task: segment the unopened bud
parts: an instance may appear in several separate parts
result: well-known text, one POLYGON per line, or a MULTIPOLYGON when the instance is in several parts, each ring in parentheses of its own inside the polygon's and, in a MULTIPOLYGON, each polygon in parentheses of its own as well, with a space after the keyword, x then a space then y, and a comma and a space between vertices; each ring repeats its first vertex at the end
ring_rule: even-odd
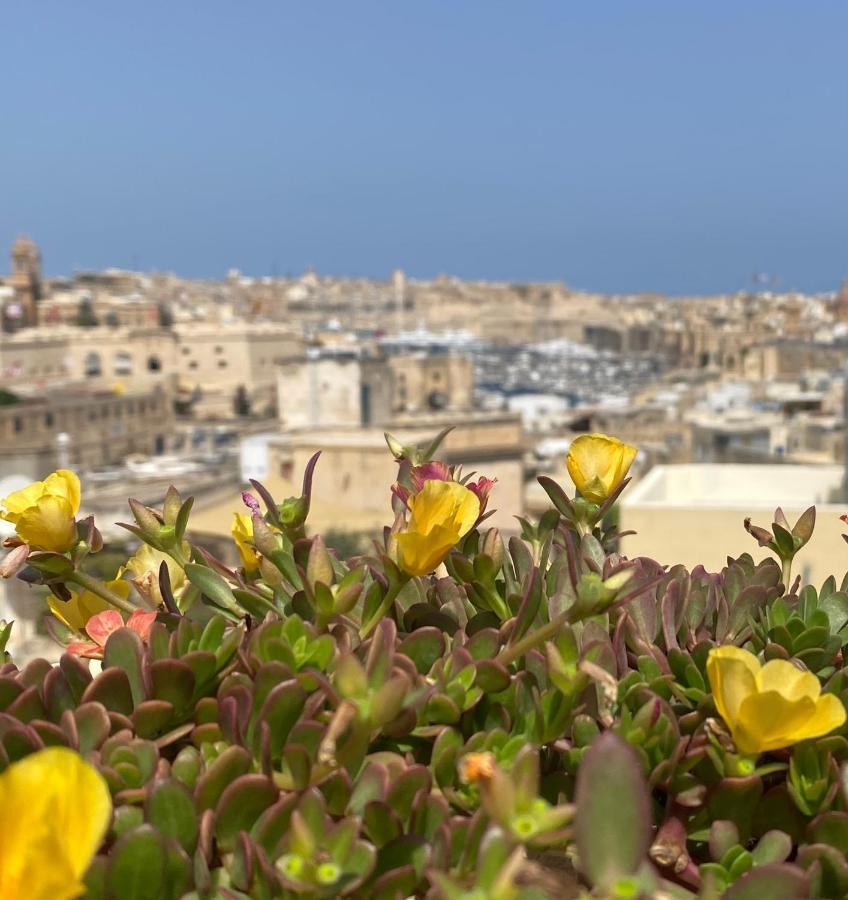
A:
POLYGON ((255 513, 260 512, 261 510, 259 502, 249 491, 243 491, 241 495, 244 504, 255 513))
POLYGON ((140 529, 146 536, 154 539, 158 536, 161 526, 161 522, 153 510, 131 497, 128 502, 133 515, 140 529))
POLYGON ((0 564, 0 577, 7 579, 12 577, 18 573, 26 564, 30 551, 29 545, 25 544, 20 544, 12 549, 4 558, 0 564))
POLYGON ((491 528, 486 532, 482 543, 481 552, 492 559, 497 570, 500 569, 502 565, 504 557, 504 545, 498 528, 491 528))
POLYGON ((307 582, 314 588, 318 582, 331 587, 334 580, 334 572, 331 559, 323 539, 320 535, 316 535, 312 540, 307 562, 306 573, 307 582))
POLYGON ((395 459, 399 462, 405 458, 406 454, 405 449, 399 441, 390 434, 387 431, 384 436, 389 449, 395 459))
POLYGON ((282 503, 277 506, 281 527, 288 528, 296 528, 301 526, 305 523, 308 512, 308 502, 302 497, 292 497, 287 499, 282 503))
POLYGON ((269 556, 280 548, 280 539, 278 534, 273 531, 260 514, 254 513, 252 517, 253 533, 253 544, 257 551, 264 556, 269 556))
POLYGON ((175 487, 172 485, 168 488, 163 505, 163 516, 165 524, 173 526, 175 524, 182 505, 182 501, 179 493, 175 487))

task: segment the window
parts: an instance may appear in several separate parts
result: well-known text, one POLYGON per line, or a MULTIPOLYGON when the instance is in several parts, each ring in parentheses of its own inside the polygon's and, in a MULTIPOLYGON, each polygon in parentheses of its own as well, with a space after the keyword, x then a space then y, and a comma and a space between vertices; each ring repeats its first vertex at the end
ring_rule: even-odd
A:
POLYGON ((222 354, 223 352, 223 347, 219 345, 214 347, 214 352, 217 354, 222 354))
POLYGON ((181 351, 183 355, 189 355, 191 352, 191 348, 187 347, 183 347, 181 351))
POLYGON ((192 369, 197 369, 198 365, 196 361, 193 360, 189 362, 189 368, 192 369))
POLYGON ((125 351, 118 352, 114 359, 114 375, 130 375, 132 372, 132 359, 131 354, 125 351))
POLYGON ((54 418, 53 413, 49 412, 45 414, 44 419, 45 426, 52 429, 54 422, 54 418))
POLYGON ((147 363, 147 367, 149 371, 161 371, 162 367, 161 361, 157 355, 151 355, 148 359, 147 363))
POLYGON ((86 356, 84 362, 84 372, 87 377, 92 377, 102 375, 102 366, 100 356, 98 353, 91 351, 86 356))
POLYGON ((222 369, 227 367, 228 364, 226 360, 218 360, 218 367, 222 369))
POLYGON ((23 420, 19 417, 14 417, 14 431, 19 434, 23 429, 23 420))

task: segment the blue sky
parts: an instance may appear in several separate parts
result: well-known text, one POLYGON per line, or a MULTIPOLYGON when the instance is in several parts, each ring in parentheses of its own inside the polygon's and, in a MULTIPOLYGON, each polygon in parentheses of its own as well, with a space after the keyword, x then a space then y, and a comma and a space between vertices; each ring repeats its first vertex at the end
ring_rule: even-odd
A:
POLYGON ((827 291, 848 275, 848 81, 845 68, 848 7, 842 0, 587 1, 549 0, 299 0, 114 3, 101 0, 37 0, 4 8, 0 63, 0 258, 20 230, 39 241, 48 273, 114 265, 220 277, 233 265, 250 274, 298 273, 310 264, 323 273, 386 276, 396 266, 423 278, 442 272, 498 280, 563 280, 572 286, 609 291, 705 292, 746 288, 757 270, 777 275, 785 287, 827 291))

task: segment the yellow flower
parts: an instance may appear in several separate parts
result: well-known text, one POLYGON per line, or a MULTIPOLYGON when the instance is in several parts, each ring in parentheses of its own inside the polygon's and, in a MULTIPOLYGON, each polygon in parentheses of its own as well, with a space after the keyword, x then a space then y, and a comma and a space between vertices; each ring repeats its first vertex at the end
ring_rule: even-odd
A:
MULTIPOLYGON (((159 573, 163 560, 167 566, 172 590, 176 596, 187 583, 185 572, 171 556, 146 544, 142 544, 136 552, 118 572, 119 577, 128 571, 132 576, 132 583, 145 600, 155 605, 163 604, 163 600, 159 583, 159 573)), ((191 556, 191 548, 187 542, 183 542, 182 551, 186 558, 191 556)))
MULTIPOLYGON (((80 634, 84 633, 87 622, 94 616, 104 611, 114 609, 111 605, 88 589, 78 593, 72 593, 70 601, 63 601, 52 595, 48 596, 48 605, 53 615, 73 631, 80 634)), ((107 587, 113 592, 125 599, 129 596, 130 583, 119 578, 107 583, 107 587)))
POLYGON ((464 485, 448 481, 427 480, 420 492, 410 498, 409 503, 411 513, 408 528, 397 535, 398 554, 400 567, 409 574, 420 576, 428 574, 438 567, 450 551, 473 526, 479 516, 480 504, 478 497, 464 485))
POLYGON ((625 477, 637 453, 637 449, 614 438, 601 434, 586 434, 578 437, 571 444, 566 462, 569 474, 578 490, 585 499, 598 504, 603 503, 625 477))
POLYGON ((782 748, 806 739, 823 736, 846 722, 846 711, 840 699, 832 694, 822 694, 819 679, 811 672, 801 670, 789 661, 777 659, 762 665, 754 654, 736 646, 721 646, 710 651, 707 662, 707 672, 718 711, 730 729, 735 744, 742 753, 754 754, 782 748))
POLYGON ((83 877, 106 832, 111 816, 111 797, 105 781, 95 768, 69 748, 51 747, 32 754, 8 767, 0 776, 0 807, 3 813, 2 838, 0 842, 0 896, 5 900, 72 900, 84 892, 83 877))
POLYGON ((14 524, 19 538, 34 547, 63 554, 77 543, 75 516, 80 507, 80 481, 76 474, 67 470, 58 470, 40 482, 35 482, 5 498, 2 502, 6 512, 0 512, 2 518, 14 524))
POLYGON ((231 528, 231 533, 235 542, 245 570, 247 574, 255 573, 259 567, 259 555, 253 546, 253 520, 250 514, 235 512, 231 528))

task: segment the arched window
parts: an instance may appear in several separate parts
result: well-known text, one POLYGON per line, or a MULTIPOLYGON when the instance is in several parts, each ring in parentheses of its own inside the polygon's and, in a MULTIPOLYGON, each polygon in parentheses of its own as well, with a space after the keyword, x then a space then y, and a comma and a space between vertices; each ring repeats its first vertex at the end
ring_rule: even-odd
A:
POLYGON ((131 354, 125 351, 121 351, 116 354, 114 360, 114 375, 128 375, 132 374, 132 358, 131 354))
POLYGON ((85 375, 89 377, 98 376, 102 374, 102 367, 100 355, 92 350, 86 356, 84 362, 84 369, 85 375))

